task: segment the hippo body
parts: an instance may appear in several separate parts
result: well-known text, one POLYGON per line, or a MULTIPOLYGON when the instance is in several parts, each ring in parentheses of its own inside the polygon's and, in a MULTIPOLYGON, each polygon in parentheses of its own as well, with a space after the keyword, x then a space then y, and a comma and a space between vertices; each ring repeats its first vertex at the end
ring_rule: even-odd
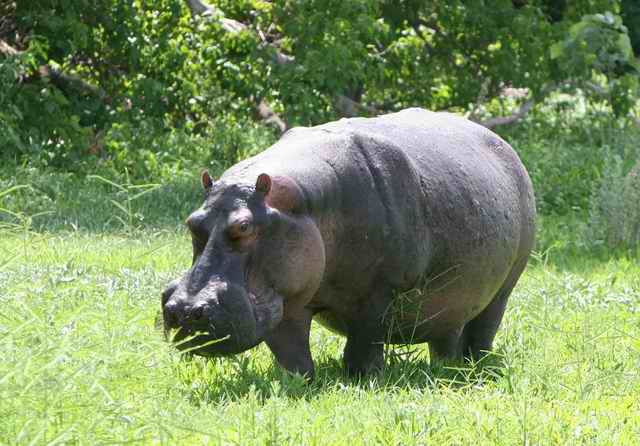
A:
POLYGON ((359 374, 383 367, 383 343, 429 343, 431 359, 479 357, 490 350, 510 293, 525 267, 534 241, 535 204, 530 180, 517 155, 507 143, 485 128, 450 114, 411 109, 379 117, 346 119, 311 128, 293 128, 269 149, 230 168, 214 183, 202 178, 208 195, 204 205, 186 221, 194 237, 194 263, 184 277, 172 283, 163 295, 164 326, 197 336, 183 345, 202 355, 232 354, 266 341, 282 367, 312 377, 313 367, 309 345, 309 332, 312 319, 347 338, 343 359, 348 372, 359 374))

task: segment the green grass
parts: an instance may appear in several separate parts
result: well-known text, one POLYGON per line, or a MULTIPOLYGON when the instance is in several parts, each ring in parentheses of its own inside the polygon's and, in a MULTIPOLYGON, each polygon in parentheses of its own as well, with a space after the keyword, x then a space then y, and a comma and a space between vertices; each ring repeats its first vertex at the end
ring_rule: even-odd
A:
MULTIPOLYGON (((52 179, 52 196, 45 200, 38 193, 47 183, 47 176, 30 181, 37 193, 19 190, 0 203, 24 218, 6 219, 0 235, 0 444, 243 444, 499 444, 589 444, 636 445, 640 436, 640 265, 630 258, 587 258, 570 242, 547 245, 535 256, 513 295, 496 341, 495 354, 484 364, 454 368, 430 367, 426 345, 392 350, 385 374, 357 381, 343 375, 340 354, 345 340, 315 325, 311 336, 318 377, 310 386, 281 372, 264 345, 234 358, 214 360, 181 357, 154 326, 162 287, 190 264, 190 243, 180 222, 202 197, 191 180, 165 185, 135 201, 130 211, 140 216, 130 221, 108 200, 124 198, 102 182, 52 179), (27 215, 45 210, 53 212, 30 220, 27 215)), ((567 239, 561 223, 543 218, 542 240, 567 239)), ((21 181, 5 178, 4 188, 21 181)))

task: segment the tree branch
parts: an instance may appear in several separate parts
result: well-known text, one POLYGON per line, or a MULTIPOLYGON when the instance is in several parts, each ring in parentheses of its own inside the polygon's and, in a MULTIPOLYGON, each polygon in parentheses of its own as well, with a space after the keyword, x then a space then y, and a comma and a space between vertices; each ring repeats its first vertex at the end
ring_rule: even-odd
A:
POLYGON ((0 54, 2 54, 6 56, 11 56, 19 54, 23 52, 14 48, 3 40, 0 39, 0 54))
POLYGON ((352 117, 359 116, 363 112, 375 115, 380 113, 375 107, 371 106, 366 106, 344 95, 337 95, 335 103, 336 108, 343 116, 348 117, 352 117))
MULTIPOLYGON (((88 83, 78 76, 66 73, 59 68, 50 64, 46 64, 38 67, 37 72, 32 76, 26 77, 26 81, 33 78, 42 79, 47 78, 57 87, 63 90, 71 89, 81 93, 97 97, 101 99, 106 97, 106 93, 100 88, 88 83)), ((0 39, 0 54, 7 56, 14 56, 22 54, 24 52, 14 48, 3 40, 0 39)), ((23 73, 18 76, 18 82, 24 82, 23 73)))
POLYGON ((274 127, 282 133, 284 133, 287 129, 287 125, 271 108, 263 98, 257 106, 256 110, 258 115, 262 120, 266 124, 270 125, 274 127))
POLYGON ((10 36, 15 33, 16 27, 16 19, 15 15, 16 11, 16 2, 7 1, 5 0, 0 6, 0 37, 6 37, 10 36))
MULTIPOLYGON (((199 0, 185 0, 191 12, 193 17, 200 15, 216 19, 221 25, 224 30, 232 34, 236 34, 250 29, 247 25, 241 22, 225 17, 222 11, 210 5, 208 5, 199 0)), ((283 53, 274 45, 268 42, 262 32, 258 29, 256 33, 262 42, 262 47, 268 46, 273 50, 273 54, 272 58, 274 63, 278 65, 283 65, 291 63, 295 60, 293 56, 290 56, 283 53)))
MULTIPOLYGON (((527 115, 540 99, 548 95, 553 90, 557 88, 557 84, 547 84, 542 87, 537 99, 532 93, 531 97, 523 102, 518 109, 513 111, 509 116, 499 117, 492 117, 485 120, 476 119, 472 114, 467 117, 472 121, 491 129, 493 129, 498 126, 511 124, 515 123, 523 118, 527 115)), ((527 97, 527 89, 510 89, 503 89, 503 93, 508 90, 513 90, 511 95, 517 97, 527 97)))
POLYGON ((216 10, 211 6, 207 5, 199 0, 185 0, 193 16, 202 15, 207 14, 205 15, 210 15, 216 10))
MULTIPOLYGON (((213 18, 219 22, 225 31, 232 34, 236 34, 249 29, 248 26, 238 21, 224 17, 223 13, 218 9, 205 3, 200 0, 185 0, 190 10, 193 17, 200 15, 213 18)), ((261 99, 256 106, 256 113, 263 122, 278 129, 280 133, 284 133, 288 127, 285 121, 277 115, 264 99, 261 99)), ((273 58, 275 63, 280 65, 292 62, 294 57, 284 55, 272 45, 267 44, 275 49, 273 58)), ((263 41, 261 42, 266 43, 266 39, 258 33, 258 37, 263 41)))
POLYGON ((478 95, 475 102, 470 110, 467 115, 467 119, 468 119, 474 122, 479 122, 479 119, 477 117, 477 113, 481 105, 484 101, 488 92, 489 85, 491 81, 491 78, 486 78, 481 85, 479 91, 478 95))
POLYGON ((99 99, 103 99, 107 96, 105 91, 98 87, 88 83, 76 75, 66 73, 56 67, 47 64, 39 67, 38 71, 40 78, 49 78, 54 85, 63 90, 70 88, 80 93, 98 97, 99 99))
POLYGON ((474 121, 479 124, 490 129, 493 129, 498 126, 512 124, 518 121, 528 114, 535 104, 535 100, 532 98, 523 103, 518 109, 514 111, 511 115, 503 117, 496 117, 490 118, 486 120, 480 121, 474 121))

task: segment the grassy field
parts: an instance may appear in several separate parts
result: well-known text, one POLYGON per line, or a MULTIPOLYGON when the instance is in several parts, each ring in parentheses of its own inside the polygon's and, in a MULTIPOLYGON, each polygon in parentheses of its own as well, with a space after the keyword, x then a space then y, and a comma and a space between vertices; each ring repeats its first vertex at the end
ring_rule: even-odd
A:
MULTIPOLYGON (((191 182, 173 184, 132 200, 143 188, 117 188, 95 178, 84 185, 31 175, 32 187, 5 195, 4 207, 16 213, 0 230, 0 443, 10 445, 33 444, 348 444, 425 444, 522 445, 572 444, 636 445, 640 440, 640 265, 629 258, 593 259, 567 249, 540 247, 515 291, 496 341, 496 353, 483 364, 446 368, 430 368, 426 346, 390 349, 384 374, 359 381, 346 378, 341 369, 341 351, 345 340, 315 325, 312 331, 312 346, 318 377, 310 386, 279 371, 265 345, 231 359, 211 360, 183 358, 167 344, 154 326, 162 286, 190 265, 190 243, 180 222, 202 197, 191 182), (27 217, 48 210, 52 212, 32 219, 27 217)), ((561 225, 543 222, 542 240, 562 239, 561 225)))

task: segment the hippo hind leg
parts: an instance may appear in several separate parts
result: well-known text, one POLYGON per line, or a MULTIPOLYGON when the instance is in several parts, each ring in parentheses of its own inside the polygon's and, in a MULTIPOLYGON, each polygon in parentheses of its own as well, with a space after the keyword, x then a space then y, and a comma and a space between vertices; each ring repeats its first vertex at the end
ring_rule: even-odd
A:
POLYGON ((348 336, 344 351, 343 361, 348 375, 357 377, 363 376, 372 372, 378 372, 382 370, 384 366, 384 346, 382 340, 375 336, 373 336, 365 331, 352 331, 348 336))
POLYGON ((463 326, 452 330, 440 337, 429 342, 430 357, 436 361, 450 359, 469 359, 477 361, 483 358, 492 348, 494 339, 502 320, 507 303, 509 297, 527 263, 528 255, 516 261, 504 283, 488 306, 478 315, 463 326))
POLYGON ((460 353, 466 359, 477 361, 483 358, 486 354, 492 350, 493 342, 500 324, 502 320, 508 299, 513 287, 513 286, 501 288, 490 304, 475 318, 468 322, 463 329, 459 340, 460 346, 460 353))
POLYGON ((503 315, 511 288, 501 288, 489 305, 476 317, 463 326, 452 329, 429 341, 429 350, 432 363, 454 361, 465 359, 479 360, 491 350, 492 344, 503 315))
POLYGON ((490 304, 477 316, 466 324, 462 332, 460 339, 461 352, 464 357, 476 361, 482 359, 492 348, 494 339, 502 320, 506 307, 508 299, 526 265, 528 259, 528 255, 520 259, 516 262, 502 287, 499 290, 490 304))

